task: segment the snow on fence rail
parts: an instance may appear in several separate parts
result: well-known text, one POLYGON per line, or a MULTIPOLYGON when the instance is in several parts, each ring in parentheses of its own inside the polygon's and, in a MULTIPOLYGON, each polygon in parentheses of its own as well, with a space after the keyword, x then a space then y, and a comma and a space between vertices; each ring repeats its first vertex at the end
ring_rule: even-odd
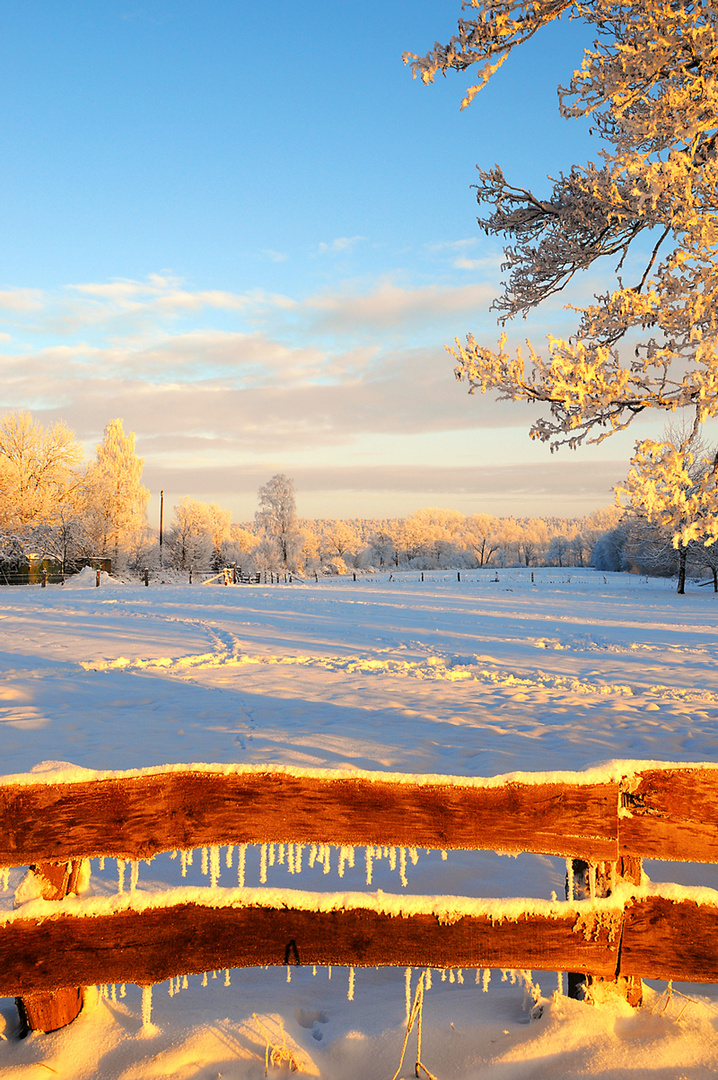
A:
POLYGON ((633 1002, 640 998, 640 977, 718 981, 718 892, 639 884, 641 857, 718 863, 718 766, 639 766, 619 764, 583 774, 516 774, 487 780, 272 767, 176 766, 125 773, 93 773, 84 769, 0 779, 0 867, 31 866, 43 894, 0 916, 0 994, 21 997, 28 1025, 45 1031, 69 1022, 80 1009, 82 984, 131 982, 147 986, 172 976, 240 966, 299 964, 314 965, 509 968, 567 971, 618 982, 633 1002), (374 847, 491 850, 565 855, 573 869, 568 900, 485 900, 364 893, 316 894, 287 889, 243 888, 243 845, 289 843, 300 859, 303 845, 338 845, 345 852, 365 846, 369 882, 374 847), (129 890, 108 898, 75 895, 88 857, 105 856, 134 861, 172 850, 208 849, 210 862, 218 867, 219 845, 238 845, 240 888, 208 888, 178 888, 158 893, 129 890))

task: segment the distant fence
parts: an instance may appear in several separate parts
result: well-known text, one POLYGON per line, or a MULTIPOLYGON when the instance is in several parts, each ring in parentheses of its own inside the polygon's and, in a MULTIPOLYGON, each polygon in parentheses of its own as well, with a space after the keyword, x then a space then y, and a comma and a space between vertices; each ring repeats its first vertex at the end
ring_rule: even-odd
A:
POLYGON ((128 982, 147 986, 186 973, 255 965, 315 964, 449 968, 514 968, 565 971, 615 981, 634 1004, 640 999, 640 977, 718 982, 718 892, 640 885, 641 857, 718 863, 718 767, 655 767, 606 780, 573 773, 565 780, 523 774, 521 779, 482 780, 252 767, 177 767, 64 781, 0 784, 0 867, 33 866, 46 899, 59 898, 50 908, 31 902, 0 918, 0 994, 21 997, 28 1025, 48 1031, 69 1021, 81 1008, 81 985, 128 982), (492 850, 565 856, 572 866, 566 901, 438 899, 380 894, 311 894, 298 891, 245 888, 173 889, 170 894, 131 891, 108 899, 73 897, 83 860, 101 855, 136 861, 165 851, 207 848, 216 862, 220 845, 291 843, 301 859, 301 845, 365 846, 368 865, 375 847, 492 850))

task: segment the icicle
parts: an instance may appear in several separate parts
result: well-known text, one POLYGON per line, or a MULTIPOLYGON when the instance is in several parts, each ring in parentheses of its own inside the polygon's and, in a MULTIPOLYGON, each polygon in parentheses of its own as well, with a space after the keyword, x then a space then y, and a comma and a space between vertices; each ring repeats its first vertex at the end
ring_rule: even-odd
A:
POLYGON ((183 990, 188 989, 188 978, 186 972, 183 976, 182 981, 182 988, 183 990))
POLYGON ((231 985, 230 980, 230 973, 229 968, 225 968, 225 972, 224 986, 228 987, 231 985))
POLYGON ((126 984, 122 983, 120 987, 120 998, 125 998, 126 994, 126 984))
POLYGON ((589 892, 591 900, 595 900, 596 896, 596 864, 590 864, 588 872, 589 888, 589 892))
POLYGON ((295 870, 296 874, 300 874, 302 869, 303 849, 304 845, 298 842, 295 846, 295 870))
POLYGON ((483 992, 488 992, 491 976, 491 970, 487 968, 483 972, 483 977, 482 988, 483 992))
POLYGON ((201 872, 203 876, 207 876, 209 872, 209 854, 207 845, 202 847, 201 864, 201 872))
POLYGON ((447 861, 448 857, 448 855, 447 851, 442 849, 441 853, 441 857, 442 861, 447 861))
POLYGON ((190 867, 193 865, 193 857, 194 851, 191 847, 187 852, 187 863, 190 867))
POLYGON ((188 859, 187 856, 188 855, 187 851, 183 849, 180 853, 181 859, 181 876, 185 878, 187 874, 188 859))
POLYGON ((139 874, 139 860, 131 860, 130 865, 130 892, 134 892, 137 886, 139 874))
POLYGON ((9 885, 10 867, 5 867, 7 868, 3 868, 3 891, 8 891, 9 885))
POLYGON ((288 963, 287 965, 286 972, 287 970, 286 979, 287 983, 291 983, 291 967, 288 963))
POLYGON ((151 1023, 152 995, 152 986, 142 986, 142 1024, 144 1029, 150 1028, 151 1023))
POLYGON ((455 982, 455 975, 453 967, 449 972, 449 980, 450 984, 454 984, 455 982))
POLYGON ((201 984, 202 987, 206 987, 208 985, 207 972, 203 972, 203 976, 201 984))
MULTIPOLYGON (((178 854, 178 850, 176 849, 170 853, 169 858, 172 860, 176 860, 178 854)), ((102 860, 101 858, 101 862, 102 864, 102 860)))
POLYGON ((316 976, 317 972, 317 968, 316 965, 313 965, 312 974, 314 976, 316 976))
POLYGON ((349 864, 350 868, 355 868, 355 847, 351 844, 348 849, 349 853, 349 864))
POLYGON ((573 861, 571 858, 566 858, 566 865, 567 887, 567 901, 573 901, 575 897, 574 888, 573 861))
POLYGON ((481 975, 481 973, 482 969, 478 968, 476 969, 475 970, 475 984, 479 986, 481 975))
POLYGON ((373 846, 367 846, 365 851, 366 869, 366 884, 371 886, 372 882, 373 854, 373 846))
POLYGON ((118 887, 118 891, 121 895, 124 891, 124 882, 125 860, 121 858, 117 858, 118 887))
POLYGON ((267 880, 267 845, 266 843, 261 846, 260 857, 260 883, 264 884, 267 880))
POLYGON ((274 867, 276 860, 276 846, 274 843, 270 843, 268 849, 268 863, 269 867, 274 867))
POLYGON ((225 864, 228 869, 232 867, 233 854, 234 848, 234 844, 229 844, 227 847, 225 857, 225 864))
POLYGON ((245 885, 246 852, 247 844, 240 844, 238 852, 238 871, 237 875, 238 879, 238 886, 243 889, 245 885))
POLYGON ((317 858, 318 850, 316 844, 312 844, 309 859, 309 865, 310 869, 314 867, 315 862, 317 858))
POLYGON ((403 887, 407 887, 408 882, 406 875, 406 849, 402 846, 399 851, 400 865, 400 880, 403 887))
POLYGON ((212 845, 210 849, 210 871, 211 887, 214 888, 217 884, 221 874, 220 861, 220 847, 217 845, 212 845))
POLYGON ((392 872, 396 870, 397 860, 397 851, 396 847, 391 847, 389 854, 389 865, 392 872))
POLYGON ((105 857, 104 855, 99 858, 99 871, 103 871, 105 867, 105 857))
POLYGON ((295 867, 294 844, 290 842, 287 846, 287 868, 289 874, 294 875, 295 871, 295 867))
POLYGON ((323 844, 323 858, 324 866, 323 873, 326 875, 330 873, 330 865, 331 847, 327 844, 323 844))
POLYGON ((564 993, 563 988, 563 973, 559 971, 557 974, 557 996, 562 997, 564 993))
POLYGON ((332 975, 332 966, 327 964, 328 981, 331 981, 332 975))
POLYGON ((411 988, 412 968, 408 966, 405 970, 405 994, 406 1016, 406 1022, 408 1026, 411 1010, 411 988))
POLYGON ((432 985, 432 977, 430 968, 425 968, 425 986, 426 990, 430 990, 432 985))
POLYGON ((441 981, 445 983, 447 976, 446 969, 442 969, 441 974, 441 981))
POLYGON ((408 849, 410 860, 411 858, 412 865, 416 866, 418 862, 418 852, 415 847, 411 847, 408 849))
POLYGON ((217 978, 217 971, 216 969, 212 971, 212 978, 215 979, 217 978))
POLYGON ((286 850, 286 846, 283 842, 279 846, 279 854, 278 861, 281 866, 285 863, 286 850))
POLYGON ((168 991, 170 997, 173 997, 175 992, 174 987, 174 978, 171 976, 169 980, 169 984, 168 991))
POLYGON ((354 968, 352 965, 349 970, 348 991, 347 998, 350 1002, 354 1000, 355 978, 355 973, 354 968))
POLYGON ((462 985, 464 984, 463 969, 459 968, 456 974, 458 983, 462 985))
POLYGON ((111 987, 111 1001, 113 1002, 117 1002, 116 984, 113 983, 111 987))
POLYGON ((338 874, 339 878, 343 878, 344 874, 346 858, 346 848, 342 845, 339 851, 338 870, 338 874))

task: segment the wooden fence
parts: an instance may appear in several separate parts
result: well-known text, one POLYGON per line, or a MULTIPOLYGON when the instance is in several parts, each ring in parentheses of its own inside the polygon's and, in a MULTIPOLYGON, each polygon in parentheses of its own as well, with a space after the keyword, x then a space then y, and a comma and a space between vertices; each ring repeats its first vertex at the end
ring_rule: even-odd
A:
POLYGON ((718 982, 718 895, 708 890, 689 898, 640 884, 641 858, 718 863, 718 767, 654 767, 592 782, 589 774, 551 780, 465 780, 458 778, 404 778, 380 774, 202 766, 92 777, 88 780, 0 784, 0 867, 32 866, 51 905, 30 902, 0 920, 0 995, 16 995, 28 1026, 47 1031, 70 1021, 81 1007, 81 986, 98 983, 152 984, 173 976, 222 968, 282 964, 502 968, 568 971, 617 982, 635 1004, 640 998, 640 977, 718 982), (581 879, 564 903, 543 900, 479 901, 354 894, 350 900, 283 889, 281 905, 264 889, 175 889, 148 899, 140 890, 98 902, 74 895, 83 860, 103 855, 138 861, 171 850, 270 843, 315 844, 546 853, 571 859, 581 879))

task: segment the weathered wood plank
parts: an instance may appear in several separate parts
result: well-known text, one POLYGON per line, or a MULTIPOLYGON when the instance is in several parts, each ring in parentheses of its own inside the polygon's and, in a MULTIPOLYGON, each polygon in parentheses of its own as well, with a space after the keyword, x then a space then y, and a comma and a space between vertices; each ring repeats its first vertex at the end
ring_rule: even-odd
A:
POLYGON ((632 816, 620 818, 619 850, 621 854, 669 860, 718 863, 718 768, 701 769, 656 769, 643 772, 637 782, 621 795, 622 803, 632 816))
POLYGON ((354 778, 320 779, 284 774, 212 774, 191 771, 66 784, 0 787, 0 866, 101 855, 143 859, 161 851, 227 843, 304 842, 537 852, 599 860, 616 860, 618 840, 618 789, 616 784, 567 785, 510 783, 499 787, 402 784, 354 778))
POLYGON ((649 897, 635 902, 626 909, 620 966, 621 974, 647 978, 684 980, 694 982, 718 982, 718 908, 689 901, 674 902, 660 897, 649 897))
POLYGON ((44 919, 39 925, 33 920, 16 920, 0 929, 0 995, 13 995, 89 983, 133 982, 141 985, 159 982, 173 975, 231 967, 296 964, 372 966, 489 967, 588 971, 609 977, 616 971, 621 916, 616 914, 612 928, 600 924, 587 933, 574 908, 558 919, 533 914, 519 917, 516 921, 492 922, 491 917, 463 917, 450 924, 441 924, 434 915, 420 914, 397 918, 367 908, 324 912, 261 907, 213 908, 181 903, 170 907, 81 918, 64 915, 44 919))

